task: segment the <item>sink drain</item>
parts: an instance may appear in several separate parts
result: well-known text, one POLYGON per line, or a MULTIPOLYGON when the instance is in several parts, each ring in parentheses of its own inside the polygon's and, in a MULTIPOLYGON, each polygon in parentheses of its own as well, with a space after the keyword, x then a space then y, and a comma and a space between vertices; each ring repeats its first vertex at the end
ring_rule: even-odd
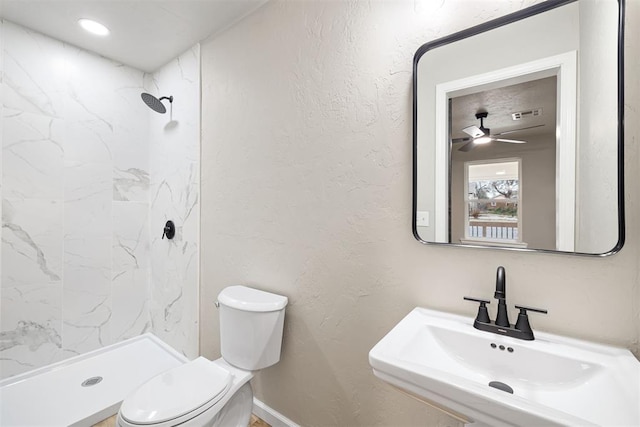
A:
POLYGON ((488 385, 491 387, 495 388, 508 393, 513 394, 513 389, 508 385, 504 383, 497 381, 491 381, 488 385))
POLYGON ((82 382, 81 385, 83 387, 87 387, 95 385, 99 383, 103 380, 103 377, 99 376, 95 376, 97 377, 92 377, 82 382))

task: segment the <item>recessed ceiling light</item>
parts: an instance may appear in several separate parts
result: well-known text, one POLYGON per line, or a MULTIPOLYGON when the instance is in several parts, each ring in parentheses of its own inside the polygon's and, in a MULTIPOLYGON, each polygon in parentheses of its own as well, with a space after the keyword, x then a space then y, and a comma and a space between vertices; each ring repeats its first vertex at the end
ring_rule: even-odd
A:
POLYGON ((92 20, 83 18, 78 20, 78 22, 82 28, 91 33, 96 35, 103 36, 107 36, 110 32, 110 30, 102 24, 92 20))

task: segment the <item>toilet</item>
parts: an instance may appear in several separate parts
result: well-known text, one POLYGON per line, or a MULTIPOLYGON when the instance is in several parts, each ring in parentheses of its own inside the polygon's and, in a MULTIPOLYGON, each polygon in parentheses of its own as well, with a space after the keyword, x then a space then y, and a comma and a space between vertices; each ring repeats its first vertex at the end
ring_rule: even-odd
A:
POLYGON ((146 382, 123 401, 117 417, 117 425, 123 427, 171 427, 175 426, 186 427, 222 426, 227 427, 248 427, 253 405, 253 395, 250 383, 254 371, 273 365, 280 360, 285 308, 288 302, 286 297, 243 286, 231 286, 222 290, 218 297, 217 305, 220 313, 220 340, 222 357, 214 361, 201 357, 160 374, 146 382))

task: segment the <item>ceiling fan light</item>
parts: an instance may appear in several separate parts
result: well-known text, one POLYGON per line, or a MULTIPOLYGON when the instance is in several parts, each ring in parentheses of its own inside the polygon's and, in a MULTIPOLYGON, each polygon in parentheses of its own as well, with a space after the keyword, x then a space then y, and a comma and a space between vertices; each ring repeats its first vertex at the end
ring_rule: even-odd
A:
POLYGON ((486 144, 492 141, 492 138, 488 136, 481 136, 483 137, 476 138, 474 139, 474 143, 477 144, 486 144))

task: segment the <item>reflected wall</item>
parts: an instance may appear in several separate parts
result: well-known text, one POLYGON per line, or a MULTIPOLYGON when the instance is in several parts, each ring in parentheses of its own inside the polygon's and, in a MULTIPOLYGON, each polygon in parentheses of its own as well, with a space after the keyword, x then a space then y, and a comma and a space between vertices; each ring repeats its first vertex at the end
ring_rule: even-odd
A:
MULTIPOLYGON (((619 190, 618 185, 618 53, 617 49, 618 3, 614 0, 605 1, 579 0, 488 31, 431 49, 421 48, 416 67, 416 211, 421 215, 430 214, 431 221, 416 221, 415 232, 421 241, 488 246, 519 247, 520 243, 529 249, 553 250, 572 253, 599 254, 616 252, 625 240, 618 222, 624 220, 618 205, 619 190), (555 183, 538 181, 521 194, 523 202, 532 207, 539 202, 531 198, 533 187, 550 184, 544 191, 555 193, 556 215, 539 229, 529 226, 530 231, 519 236, 524 240, 513 245, 499 240, 460 238, 448 210, 459 201, 450 199, 449 164, 449 141, 444 131, 448 124, 444 107, 446 100, 438 98, 444 90, 449 97, 488 90, 483 85, 492 86, 513 72, 524 79, 532 70, 547 71, 558 70, 557 128, 547 127, 557 137, 555 183), (556 242, 539 245, 534 242, 541 232, 549 234, 549 228, 555 228, 556 242)), ((527 140, 529 130, 518 134, 516 123, 493 126, 499 118, 493 111, 511 106, 509 113, 541 107, 537 102, 526 104, 515 96, 510 100, 486 103, 473 112, 488 111, 486 123, 501 135, 501 130, 507 131, 507 138, 527 140)), ((470 120, 464 126, 473 124, 473 114, 468 114, 470 120)), ((453 133, 464 127, 457 122, 453 133)), ((538 214, 527 213, 527 217, 537 219, 538 214)), ((523 120, 519 126, 526 130, 527 122, 523 120)), ((543 115, 550 113, 549 109, 543 108, 543 115)), ((523 152, 528 149, 529 144, 523 144, 523 152)), ((454 143, 450 150, 460 150, 454 143)))

